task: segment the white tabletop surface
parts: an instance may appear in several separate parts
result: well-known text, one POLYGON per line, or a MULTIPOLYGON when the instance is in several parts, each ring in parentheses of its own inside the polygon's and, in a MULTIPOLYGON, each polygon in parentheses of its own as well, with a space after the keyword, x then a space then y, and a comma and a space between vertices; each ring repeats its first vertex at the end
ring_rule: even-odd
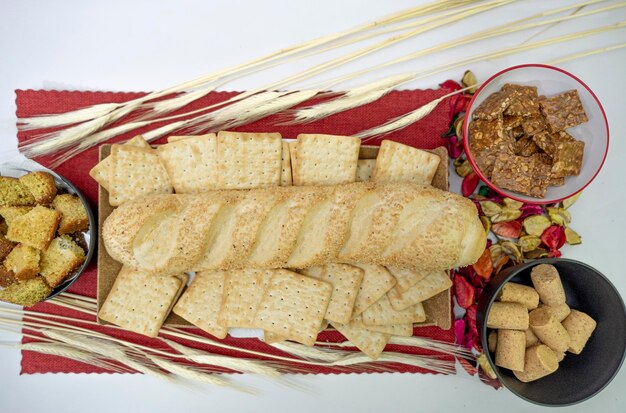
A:
MULTIPOLYGON (((0 11, 0 163, 16 156, 14 89, 43 88, 125 91, 145 91, 156 90, 262 55, 291 44, 341 30, 419 3, 411 0, 221 1, 155 1, 145 0, 69 1, 1 0, 0 11)), ((0 348, 0 411, 11 413, 41 411, 88 412, 257 411, 292 412, 413 411, 518 412, 543 410, 519 399, 505 389, 496 391, 461 372, 456 376, 380 374, 294 377, 305 391, 249 377, 237 378, 259 390, 257 395, 246 395, 218 388, 193 391, 137 375, 43 375, 19 376, 19 351, 0 348)), ((626 193, 624 178, 626 83, 626 49, 565 63, 560 66, 584 79, 604 104, 612 132, 611 148, 604 169, 572 209, 573 227, 583 236, 583 245, 563 248, 563 256, 587 262, 608 276, 622 293, 626 295, 624 248, 626 193)), ((451 27, 433 32, 350 65, 351 70, 459 36, 499 22, 503 22, 573 1, 521 1, 451 27)), ((624 29, 589 38, 469 66, 482 81, 499 69, 520 63, 537 62, 625 41, 624 29)), ((377 77, 405 70, 419 70, 485 51, 520 43, 536 32, 530 31, 432 55, 376 74, 377 77)), ((626 403, 626 373, 624 369, 598 397, 565 411, 620 411, 626 403)), ((571 23, 559 25, 542 34, 542 38, 625 20, 625 8, 571 23)), ((260 85, 305 65, 301 62, 286 69, 233 82, 224 89, 241 90, 260 85)), ((408 85, 412 87, 433 87, 447 78, 460 79, 463 69, 457 69, 408 85)), ((18 337, 0 333, 0 341, 15 341, 18 337)))

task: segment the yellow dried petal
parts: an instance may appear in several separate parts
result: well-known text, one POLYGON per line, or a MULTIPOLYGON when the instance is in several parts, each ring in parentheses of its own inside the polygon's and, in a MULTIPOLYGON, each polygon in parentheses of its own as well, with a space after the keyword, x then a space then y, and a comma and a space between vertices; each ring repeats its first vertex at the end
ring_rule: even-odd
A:
POLYGON ((470 163, 466 160, 457 165, 459 166, 455 165, 455 170, 458 175, 462 177, 466 177, 469 173, 473 172, 473 169, 470 163))
POLYGON ((477 360, 480 366, 483 371, 488 377, 492 379, 496 379, 497 377, 494 371, 489 363, 485 354, 481 353, 477 358, 477 360))
POLYGON ((496 203, 492 201, 481 201, 480 203, 482 211, 487 217, 491 217, 498 214, 502 211, 502 207, 496 203))
POLYGON ((533 215, 524 219, 523 224, 524 229, 528 235, 534 235, 540 237, 547 228, 551 226, 551 222, 546 216, 542 215, 533 215))
POLYGON ((484 216, 480 216, 480 220, 484 228, 487 235, 489 235, 491 228, 491 224, 490 220, 486 217, 484 216))
POLYGON ((495 263, 499 261, 504 254, 504 252, 501 245, 499 244, 494 244, 489 247, 492 263, 495 263))
POLYGON ((520 247, 522 252, 528 252, 534 250, 539 247, 541 243, 541 239, 537 236, 531 235, 526 235, 519 238, 518 243, 520 247))
POLYGON ((547 211, 551 221, 556 224, 563 226, 567 226, 567 224, 571 222, 571 215, 566 209, 562 208, 558 208, 548 207, 547 211))
POLYGON ((504 207, 499 214, 495 215, 491 219, 493 223, 505 222, 514 220, 520 217, 523 212, 518 209, 508 207, 504 207))
POLYGON ((469 70, 467 70, 464 74, 462 79, 461 82, 464 87, 473 86, 467 90, 471 94, 475 93, 477 89, 477 79, 473 72, 469 70))
POLYGON ((568 208, 576 202, 582 193, 582 191, 562 201, 562 207, 566 209, 568 208))
POLYGON ((523 203, 519 201, 514 200, 510 198, 504 198, 503 201, 504 205, 512 209, 520 209, 523 205, 523 203))
POLYGON ((567 244, 574 245, 581 244, 582 242, 581 236, 575 231, 569 227, 565 227, 565 232, 566 240, 567 244))
POLYGON ((502 248, 503 252, 511 257, 515 260, 520 260, 522 256, 522 254, 520 250, 516 244, 510 241, 505 241, 500 244, 502 248))
POLYGON ((462 137, 463 135, 463 129, 464 119, 465 115, 463 114, 458 117, 455 121, 454 125, 455 131, 457 137, 462 137))

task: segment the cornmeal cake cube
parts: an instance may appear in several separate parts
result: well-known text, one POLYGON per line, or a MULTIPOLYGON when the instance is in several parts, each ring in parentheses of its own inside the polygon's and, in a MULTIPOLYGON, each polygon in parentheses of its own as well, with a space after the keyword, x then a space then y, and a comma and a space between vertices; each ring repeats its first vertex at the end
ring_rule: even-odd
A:
POLYGON ((60 235, 87 230, 89 226, 89 222, 87 212, 81 200, 78 196, 70 194, 62 194, 56 196, 52 202, 52 207, 62 214, 60 223, 58 228, 58 232, 60 235))
POLYGON ((49 296, 53 289, 46 283, 44 277, 38 276, 34 278, 21 283, 15 283, 4 289, 0 289, 0 301, 10 302, 11 303, 28 307, 42 301, 49 296))
POLYGON ((2 264, 0 264, 0 288, 6 288, 13 284, 17 283, 17 279, 14 272, 9 270, 2 264))
POLYGON ((56 184, 52 175, 46 172, 41 171, 31 172, 19 178, 19 182, 29 190, 35 200, 35 203, 40 204, 47 205, 51 203, 57 193, 57 189, 56 184))
POLYGON ((40 274, 44 277, 50 286, 55 287, 59 285, 74 271, 85 261, 85 252, 67 235, 63 235, 52 240, 49 247, 42 253, 40 274))
POLYGON ((40 267, 40 251, 32 247, 23 244, 19 244, 9 253, 4 262, 5 267, 9 270, 13 271, 18 280, 24 280, 34 278, 39 273, 40 267))
POLYGON ((35 204, 35 199, 28 189, 16 178, 0 176, 0 207, 11 206, 23 206, 35 204))
POLYGON ((61 219, 61 213, 57 211, 38 205, 27 213, 12 220, 8 228, 6 238, 12 241, 21 243, 42 250, 46 249, 54 237, 59 223, 61 219))
POLYGON ((0 261, 3 261, 6 257, 12 251, 16 244, 8 240, 2 235, 0 235, 0 261))
POLYGON ((17 217, 24 215, 34 208, 30 206, 13 206, 11 207, 0 207, 0 214, 4 219, 7 225, 11 223, 11 221, 17 217))

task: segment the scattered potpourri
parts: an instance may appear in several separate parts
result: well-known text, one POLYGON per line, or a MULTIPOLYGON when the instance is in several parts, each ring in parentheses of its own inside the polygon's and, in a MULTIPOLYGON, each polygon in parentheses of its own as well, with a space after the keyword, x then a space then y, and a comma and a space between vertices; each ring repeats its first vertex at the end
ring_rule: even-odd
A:
MULTIPOLYGON (((577 200, 581 193, 555 204, 541 205, 526 204, 500 195, 483 185, 464 154, 462 132, 466 108, 476 88, 470 88, 466 94, 457 95, 451 100, 452 118, 450 130, 446 133, 448 152, 457 174, 462 178, 461 193, 475 203, 488 238, 486 249, 474 265, 453 270, 453 294, 457 309, 456 314, 463 314, 454 321, 454 330, 457 343, 470 350, 476 355, 476 359, 459 359, 460 364, 471 375, 478 375, 481 380, 495 388, 501 387, 483 352, 477 328, 476 317, 477 302, 483 288, 490 279, 505 268, 536 259, 561 256, 560 248, 565 244, 576 245, 582 242, 580 235, 569 226, 572 218, 568 208, 577 200)), ((440 86, 456 90, 476 84, 476 78, 471 71, 466 71, 460 84, 450 80, 440 86)))

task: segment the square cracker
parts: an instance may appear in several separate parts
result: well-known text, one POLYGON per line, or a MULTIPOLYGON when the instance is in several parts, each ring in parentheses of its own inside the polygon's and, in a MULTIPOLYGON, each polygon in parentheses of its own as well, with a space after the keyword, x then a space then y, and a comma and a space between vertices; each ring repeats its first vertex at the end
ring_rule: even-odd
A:
POLYGON ((376 159, 358 159, 357 170, 356 182, 363 182, 371 180, 372 174, 376 163, 376 159))
POLYGON ((304 275, 330 283, 333 287, 333 289, 328 307, 324 318, 330 321, 334 321, 342 323, 348 323, 352 317, 352 313, 357 295, 365 272, 360 268, 345 264, 335 264, 309 268, 302 271, 304 275))
POLYGON ((209 334, 221 339, 226 337, 228 331, 227 327, 223 326, 217 322, 220 312, 226 277, 226 273, 221 271, 213 272, 197 272, 191 284, 181 297, 174 307, 173 312, 209 334))
POLYGON ((378 359, 380 355, 389 341, 390 337, 388 334, 368 330, 353 323, 346 324, 336 323, 332 323, 330 324, 360 350, 374 360, 378 359))
POLYGON ((412 323, 414 318, 414 311, 410 306, 401 310, 397 310, 393 308, 387 295, 384 295, 375 303, 364 311, 361 315, 364 325, 386 325, 408 323, 412 323))
POLYGON ((111 206, 117 206, 136 198, 147 195, 169 193, 173 192, 169 178, 155 151, 151 149, 115 144, 111 148, 111 172, 109 184, 109 202, 111 206))
POLYGON ((431 273, 404 292, 397 287, 393 289, 387 294, 392 308, 398 311, 405 309, 434 296, 446 290, 452 286, 452 282, 448 274, 444 271, 437 271, 431 273))
POLYGON ((264 295, 259 304, 255 319, 254 324, 263 329, 309 346, 314 345, 332 294, 332 286, 328 283, 285 270, 280 269, 274 271, 264 295))
POLYGON ((281 163, 282 169, 281 167, 281 171, 280 186, 290 186, 293 184, 292 175, 291 157, 289 144, 286 142, 282 142, 281 163))
POLYGON ((360 143, 360 139, 355 137, 314 134, 300 134, 297 138, 297 163, 292 165, 292 171, 294 178, 294 185, 336 185, 346 183, 355 182, 356 177, 360 143))
POLYGON ((233 327, 252 328, 257 327, 254 321, 255 315, 259 307, 259 304, 269 284, 271 278, 276 270, 245 269, 229 271, 226 277, 220 312, 217 320, 219 324, 225 327, 233 327))
POLYGON ((364 323, 363 324, 362 315, 360 315, 356 317, 351 321, 352 325, 372 331, 387 334, 391 336, 398 336, 409 337, 413 335, 413 322, 397 324, 379 325, 368 325, 364 323))
POLYGON ((280 185, 282 165, 281 157, 282 151, 282 139, 280 133, 247 133, 220 131, 217 136, 218 185, 219 189, 246 189, 263 187, 276 186, 280 185))
MULTIPOLYGON (((109 184, 111 165, 111 157, 109 156, 101 161, 97 164, 89 171, 89 175, 95 180, 104 188, 108 191, 109 189, 109 184)), ((138 135, 123 144, 124 145, 139 147, 149 149, 151 145, 140 135, 138 135)))
POLYGON ((380 147, 371 179, 376 182, 407 182, 427 185, 431 184, 436 171, 441 160, 439 156, 419 149, 388 140, 383 140, 380 147))
POLYGON ((364 271, 364 275, 355 303, 353 313, 353 318, 377 301, 396 285, 396 280, 384 267, 379 265, 355 264, 356 266, 364 271))
POLYGON ((208 191, 216 187, 217 177, 217 139, 215 134, 209 134, 200 136, 189 137, 162 145, 157 148, 157 153, 161 162, 165 168, 176 193, 199 193, 208 191))
POLYGON ((171 143, 183 140, 188 138, 192 138, 196 136, 192 135, 182 135, 180 136, 170 136, 167 138, 167 142, 170 143, 171 143))
POLYGON ((186 276, 154 276, 123 267, 117 277, 112 289, 99 312, 99 318, 131 331, 151 337, 156 337, 162 325, 186 282, 186 276))
POLYGON ((397 282, 395 287, 401 291, 405 291, 429 275, 432 271, 416 270, 406 269, 394 267, 387 267, 387 270, 393 275, 397 282))

